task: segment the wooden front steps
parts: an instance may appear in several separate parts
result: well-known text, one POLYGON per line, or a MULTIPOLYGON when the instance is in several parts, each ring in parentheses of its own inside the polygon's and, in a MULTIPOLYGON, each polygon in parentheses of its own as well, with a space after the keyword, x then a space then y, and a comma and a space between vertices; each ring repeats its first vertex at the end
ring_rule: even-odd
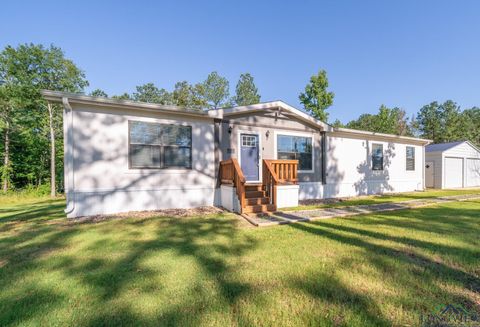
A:
POLYGON ((276 205, 270 203, 270 198, 265 195, 262 184, 246 184, 245 187, 245 198, 246 204, 243 209, 243 213, 255 213, 268 212, 272 212, 276 211, 276 205))
POLYGON ((236 205, 233 205, 234 201, 226 200, 225 205, 228 210, 244 213, 263 213, 276 211, 277 205, 277 186, 284 184, 297 184, 298 179, 297 176, 298 160, 271 160, 263 159, 262 164, 262 182, 255 184, 248 184, 239 164, 237 158, 230 158, 220 162, 219 173, 218 178, 221 184, 227 184, 232 186, 235 190, 240 207, 236 209, 236 205))

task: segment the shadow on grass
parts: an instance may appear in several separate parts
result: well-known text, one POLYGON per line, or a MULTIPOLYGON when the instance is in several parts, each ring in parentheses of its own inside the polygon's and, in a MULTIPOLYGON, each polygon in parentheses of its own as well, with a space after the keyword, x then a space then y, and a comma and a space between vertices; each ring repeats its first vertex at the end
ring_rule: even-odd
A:
MULTIPOLYGON (((474 258, 480 256, 480 250, 474 250, 462 247, 446 245, 428 241, 413 238, 404 236, 396 236, 382 233, 362 228, 359 228, 331 223, 325 220, 317 222, 316 225, 337 230, 338 231, 364 236, 385 241, 390 241, 401 244, 444 254, 456 257, 457 260, 461 260, 466 257, 474 258)), ((380 219, 390 221, 390 226, 398 227, 397 219, 393 220, 388 218, 388 216, 380 219)), ((397 213, 394 215, 404 217, 409 215, 405 212, 397 213)), ((426 211, 430 209, 422 209, 426 211)), ((376 224, 381 225, 382 223, 376 224)), ((410 224, 410 228, 412 228, 410 224)))
MULTIPOLYGON (((439 285, 454 284, 474 293, 480 292, 480 279, 476 274, 468 272, 458 267, 448 265, 441 261, 433 260, 420 252, 424 250, 434 251, 441 255, 452 255, 458 258, 467 257, 470 262, 474 263, 476 258, 480 258, 480 251, 473 251, 465 249, 441 245, 412 238, 391 236, 380 232, 347 226, 342 223, 332 223, 325 221, 314 221, 316 222, 289 225, 291 228, 330 239, 346 245, 350 245, 366 251, 364 257, 380 271, 388 270, 391 260, 399 262, 402 268, 402 273, 398 282, 403 287, 410 287, 411 282, 418 278, 427 283, 420 286, 425 289, 439 289, 439 285), (393 246, 379 244, 378 240, 395 242, 393 246)), ((478 234, 478 223, 475 218, 478 214, 478 210, 468 209, 449 209, 442 207, 434 207, 384 214, 379 216, 375 215, 355 218, 355 222, 346 222, 363 225, 364 220, 370 220, 370 227, 376 224, 406 228, 414 230, 443 233, 446 238, 450 234, 455 236, 459 229, 466 228, 472 224, 477 223, 476 228, 470 231, 471 235, 478 234), (435 223, 441 224, 441 228, 436 230, 435 223), (446 226, 450 226, 448 233, 443 232, 446 226), (434 223, 428 228, 427 219, 434 223), (456 227, 456 223, 460 223, 461 227, 456 227)), ((471 298, 452 294, 461 303, 470 308, 478 306, 471 298)))
MULTIPOLYGON (((54 314, 56 309, 71 306, 70 289, 55 287, 35 279, 39 270, 71 279, 89 293, 86 297, 91 303, 72 309, 77 318, 63 318, 62 323, 86 326, 113 325, 180 325, 184 326, 205 324, 212 313, 227 319, 225 325, 255 325, 243 310, 244 303, 261 295, 256 285, 240 281, 237 271, 243 267, 237 263, 261 246, 254 235, 263 234, 262 229, 241 234, 233 219, 220 215, 195 218, 157 218, 127 219, 87 224, 68 223, 60 219, 50 221, 48 217, 62 216, 61 208, 54 207, 48 202, 43 205, 36 203, 34 208, 23 208, 29 218, 24 220, 19 210, 13 214, 4 213, 10 220, 0 225, 18 223, 15 229, 0 234, 0 326, 23 325, 54 314), (133 306, 136 298, 125 299, 125 293, 135 292, 133 296, 141 298, 162 296, 166 275, 173 267, 185 270, 178 262, 185 259, 191 260, 202 275, 192 285, 191 294, 143 314, 133 306), (157 256, 156 266, 144 265, 153 256, 157 256), (171 267, 163 261, 169 258, 175 262, 171 267), (72 252, 71 247, 78 246, 79 242, 83 243, 72 252), (214 285, 208 289, 203 284, 214 285)), ((356 217, 352 220, 321 221, 278 227, 278 236, 286 235, 281 229, 292 228, 302 233, 295 235, 302 242, 303 233, 311 234, 363 250, 360 260, 365 260, 380 272, 379 276, 388 278, 388 272, 397 273, 395 286, 409 289, 405 296, 416 296, 416 288, 426 292, 424 301, 433 301, 443 297, 456 298, 467 307, 474 305, 470 298, 448 293, 441 285, 455 285, 478 293, 480 288, 479 276, 421 254, 424 250, 457 257, 479 258, 479 253, 474 250, 415 239, 415 235, 404 237, 395 235, 395 228, 423 232, 427 231, 451 237, 463 234, 463 240, 474 242, 475 234, 478 230, 477 211, 472 209, 452 209, 446 206, 356 217), (378 226, 395 227, 384 233, 372 229, 378 226)), ((322 316, 316 312, 301 313, 306 324, 344 324, 357 321, 359 325, 388 325, 389 319, 382 311, 380 301, 360 292, 334 274, 329 275, 316 268, 303 279, 293 276, 287 280, 288 286, 322 302, 332 303, 327 314, 341 312, 338 316, 322 316), (345 310, 347 317, 342 318, 341 310, 345 310)), ((346 261, 343 270, 350 269, 346 261)), ((413 313, 419 308, 407 308, 413 313)))
POLYGON ((357 323, 354 325, 365 326, 388 326, 392 324, 384 318, 380 309, 374 300, 364 294, 359 293, 344 285, 337 279, 335 275, 318 272, 311 273, 308 279, 294 279, 290 281, 291 287, 302 291, 313 298, 321 301, 327 305, 332 305, 342 309, 326 317, 323 314, 316 316, 315 312, 310 312, 304 313, 307 317, 305 324, 312 325, 325 325, 326 323, 338 326, 347 324, 345 320, 349 320, 349 324, 357 323))
MULTIPOLYGON (((426 207, 419 209, 400 210, 394 213, 381 216, 377 215, 373 215, 369 217, 362 218, 362 224, 366 225, 385 226, 404 228, 425 232, 442 234, 446 233, 453 236, 461 235, 466 232, 469 234, 474 230, 478 229, 480 220, 479 210, 475 209, 464 209, 458 208, 455 203, 451 203, 456 207, 450 208, 449 204, 438 206, 426 207), (392 215, 401 219, 391 219, 392 215), (473 217, 479 217, 476 219, 473 217)), ((479 204, 480 202, 476 201, 463 201, 462 204, 479 204)))
POLYGON ((63 248, 67 245, 72 237, 78 233, 77 229, 54 224, 43 224, 37 221, 17 231, 12 232, 10 236, 5 236, 6 231, 1 234, 0 241, 0 325, 4 326, 15 325, 21 325, 25 320, 45 315, 51 309, 65 300, 64 290, 60 290, 53 288, 47 288, 40 285, 41 281, 27 282, 33 278, 39 267, 41 259, 53 252, 63 248), (16 286, 12 290, 12 284, 16 286))
MULTIPOLYGON (((128 254, 121 259, 113 263, 103 260, 95 259, 81 265, 62 265, 61 269, 65 270, 67 274, 79 277, 84 283, 94 287, 102 301, 111 301, 135 279, 147 279, 158 273, 141 266, 141 262, 151 254, 166 251, 173 251, 179 257, 191 257, 197 263, 215 285, 221 299, 230 307, 235 307, 238 299, 251 291, 250 286, 235 280, 235 267, 227 263, 232 257, 239 257, 256 247, 256 242, 250 237, 238 237, 235 223, 218 215, 214 218, 196 219, 161 218, 156 225, 155 238, 150 240, 142 240, 130 242, 128 254), (222 238, 228 241, 219 242, 222 238)), ((157 316, 147 317, 139 317, 127 308, 123 308, 117 313, 108 312, 104 314, 98 312, 92 321, 85 323, 93 326, 106 323, 115 325, 120 324, 137 324, 141 322, 148 325, 166 324, 175 325, 196 325, 201 322, 202 312, 207 309, 201 304, 197 305, 190 303, 190 299, 185 299, 184 306, 199 313, 195 318, 181 313, 186 310, 172 309, 157 316)), ((131 224, 140 228, 143 223, 151 222, 149 218, 138 221, 132 220, 131 224)), ((236 323, 245 323, 245 318, 239 312, 235 316, 236 323)), ((200 294, 203 290, 199 287, 196 294, 200 294)))
POLYGON ((20 221, 43 220, 48 220, 56 218, 66 218, 65 214, 63 213, 63 209, 65 209, 65 204, 64 200, 61 199, 57 200, 52 200, 40 201, 32 203, 25 205, 10 205, 9 208, 4 208, 0 209, 0 227, 2 223, 20 221))
MULTIPOLYGON (((121 221, 109 221, 93 224, 81 224, 67 223, 63 220, 49 221, 47 217, 59 217, 64 204, 36 203, 34 209, 25 209, 12 214, 4 213, 2 220, 5 225, 14 221, 22 222, 20 229, 11 231, 9 236, 0 237, 0 294, 9 294, 7 298, 0 297, 0 326, 20 325, 33 317, 48 315, 49 310, 66 304, 64 297, 68 290, 51 288, 46 291, 39 286, 11 288, 15 284, 26 285, 22 280, 34 276, 39 268, 58 273, 78 281, 86 288, 94 291, 89 296, 96 304, 97 309, 83 316, 79 324, 88 326, 109 325, 198 325, 202 320, 202 314, 213 309, 204 303, 190 303, 190 298, 182 299, 182 305, 162 308, 166 311, 141 316, 128 304, 113 304, 122 293, 140 280, 146 281, 147 287, 137 290, 142 294, 158 293, 160 285, 153 284, 161 274, 162 267, 148 268, 141 264, 151 256, 163 252, 173 252, 177 258, 192 258, 207 277, 209 283, 214 283, 218 298, 228 307, 234 308, 240 298, 251 292, 250 285, 238 281, 235 277, 235 267, 231 262, 256 247, 256 241, 247 236, 238 235, 236 220, 219 215, 200 218, 167 218, 125 219, 121 221), (96 255, 79 257, 77 253, 62 252, 80 240, 88 245, 86 251, 114 254, 114 259, 96 255), (138 229, 146 229, 155 236, 147 239, 137 237, 138 229), (113 237, 114 233, 122 233, 127 236, 123 243, 113 237), (98 240, 88 238, 90 229, 94 232, 98 240), (55 253, 55 260, 43 260, 51 253, 55 253), (197 314, 185 314, 185 307, 197 314), (101 249, 111 249, 105 253, 101 249)), ((248 319, 238 312, 232 314, 233 324, 249 325, 248 319)), ((200 286, 195 292, 197 300, 205 290, 200 286)))

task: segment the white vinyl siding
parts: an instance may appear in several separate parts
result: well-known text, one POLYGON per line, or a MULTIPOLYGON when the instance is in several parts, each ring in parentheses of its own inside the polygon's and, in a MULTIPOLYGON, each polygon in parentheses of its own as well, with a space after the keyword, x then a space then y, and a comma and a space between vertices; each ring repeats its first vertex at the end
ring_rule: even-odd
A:
POLYGON ((72 113, 72 127, 68 131, 74 136, 66 140, 71 147, 72 162, 66 173, 72 174, 75 182, 67 191, 70 198, 75 200, 73 209, 67 213, 67 217, 147 210, 156 210, 170 208, 188 208, 200 206, 212 206, 215 198, 215 180, 214 129, 212 121, 208 119, 171 114, 157 113, 149 113, 150 117, 143 113, 139 115, 138 111, 132 109, 93 107, 85 105, 74 105, 72 113), (129 167, 129 140, 128 121, 141 121, 166 125, 183 126, 191 126, 192 134, 191 155, 192 169, 179 168, 159 169, 133 168, 129 167))

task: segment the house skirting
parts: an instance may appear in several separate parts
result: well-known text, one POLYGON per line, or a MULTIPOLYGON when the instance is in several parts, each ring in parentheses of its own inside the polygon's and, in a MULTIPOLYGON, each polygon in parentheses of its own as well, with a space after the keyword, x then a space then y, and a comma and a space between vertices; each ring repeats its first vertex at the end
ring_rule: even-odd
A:
POLYGON ((349 183, 323 184, 320 182, 299 182, 299 200, 316 199, 323 199, 341 197, 352 197, 362 195, 368 195, 388 193, 410 192, 423 190, 423 185, 421 181, 407 180, 391 181, 374 180, 370 181, 361 181, 354 183, 349 183))
POLYGON ((190 208, 202 206, 210 206, 214 203, 215 187, 184 186, 184 187, 160 189, 126 190, 117 189, 97 191, 78 191, 73 193, 73 210, 67 213, 67 218, 104 214, 112 214, 124 212, 137 211, 156 210, 172 208, 190 208))
POLYGON ((293 207, 298 206, 299 194, 299 185, 278 185, 277 188, 277 208, 293 207))
MULTIPOLYGON (((67 213, 68 218, 104 214, 112 214, 133 211, 158 210, 172 208, 190 208, 202 206, 220 205, 231 211, 238 212, 239 206, 235 189, 230 186, 223 186, 219 188, 192 185, 188 186, 173 188, 129 190, 116 189, 96 191, 78 191, 68 195, 73 199, 73 210, 67 213)), ((422 183, 417 181, 390 181, 386 183, 382 181, 363 181, 356 183, 322 184, 321 182, 302 182, 294 186, 280 186, 278 192, 278 208, 298 205, 298 200, 319 199, 399 192, 406 192, 422 190, 422 183)))

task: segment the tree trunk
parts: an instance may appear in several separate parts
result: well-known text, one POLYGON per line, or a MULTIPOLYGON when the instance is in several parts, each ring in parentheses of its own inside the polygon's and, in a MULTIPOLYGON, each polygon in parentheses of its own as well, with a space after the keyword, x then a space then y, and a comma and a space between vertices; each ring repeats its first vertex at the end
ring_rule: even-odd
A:
POLYGON ((48 103, 47 106, 49 114, 49 128, 50 134, 51 152, 50 156, 51 166, 50 168, 51 172, 51 197, 55 197, 56 195, 56 180, 55 157, 56 153, 55 148, 55 136, 53 122, 53 107, 51 103, 48 103))
POLYGON ((7 119, 5 128, 4 149, 4 170, 2 174, 3 184, 2 189, 5 194, 8 190, 9 185, 10 155, 10 125, 8 121, 7 119))

